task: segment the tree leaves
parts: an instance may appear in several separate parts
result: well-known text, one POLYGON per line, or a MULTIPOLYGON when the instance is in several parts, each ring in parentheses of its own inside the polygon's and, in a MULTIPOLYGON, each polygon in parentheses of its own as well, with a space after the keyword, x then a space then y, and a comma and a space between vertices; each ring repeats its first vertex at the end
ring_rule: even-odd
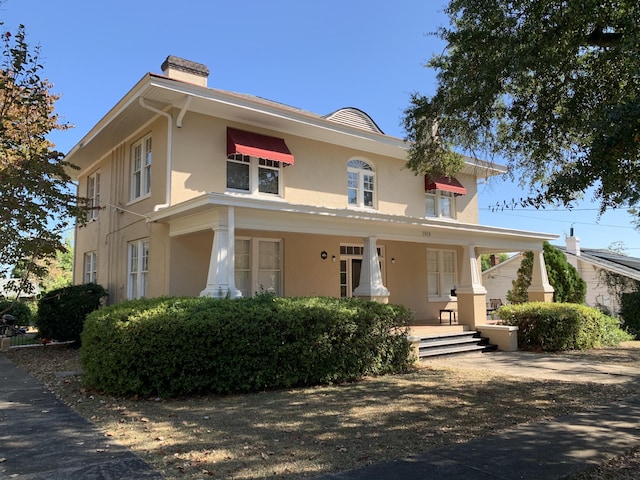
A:
POLYGON ((54 258, 58 251, 65 251, 61 235, 74 218, 81 218, 84 208, 78 201, 66 169, 73 167, 63 160, 64 155, 56 150, 47 137, 52 131, 69 129, 69 125, 60 123, 54 111, 54 104, 59 97, 50 91, 52 85, 40 76, 42 68, 39 59, 39 48, 31 50, 26 41, 24 26, 20 26, 15 34, 6 32, 1 36, 3 44, 3 56, 0 68, 0 274, 4 274, 20 262, 23 275, 41 277, 46 271, 46 264, 43 260, 54 258))
POLYGON ((428 98, 415 93, 405 114, 406 139, 417 144, 409 149, 409 167, 418 173, 452 174, 454 153, 488 157, 499 156, 507 162, 511 176, 530 188, 529 201, 536 205, 549 203, 570 204, 593 187, 602 212, 609 207, 632 206, 640 201, 640 9, 636 0, 515 0, 451 0, 446 10, 451 24, 435 33, 449 45, 444 52, 433 56, 427 66, 437 70, 437 92, 428 98))

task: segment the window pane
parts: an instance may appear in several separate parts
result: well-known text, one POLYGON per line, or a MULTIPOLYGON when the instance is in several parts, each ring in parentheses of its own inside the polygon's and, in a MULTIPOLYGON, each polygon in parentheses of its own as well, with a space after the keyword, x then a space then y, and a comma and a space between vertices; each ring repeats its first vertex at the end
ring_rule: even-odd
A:
POLYGON ((251 291, 250 278, 250 271, 240 271, 236 270, 235 274, 235 278, 236 288, 242 292, 242 297, 248 297, 252 296, 253 292, 251 291))
POLYGON ((440 199, 440 215, 443 217, 451 218, 452 216, 451 205, 451 198, 445 196, 441 196, 440 199))
POLYGON ((278 184, 279 170, 272 169, 266 168, 259 168, 259 192, 264 193, 275 194, 277 195, 279 193, 278 188, 278 184))
POLYGON ((280 295, 279 287, 280 283, 280 271, 259 271, 257 276, 258 290, 260 292, 266 292, 273 293, 276 295, 280 295))
POLYGON ((249 191, 249 177, 250 165, 243 163, 239 163, 232 161, 227 161, 227 188, 239 190, 249 191))
POLYGON ((428 296, 439 296, 440 291, 439 282, 439 274, 436 272, 429 272, 427 277, 428 285, 428 296))
POLYGON ((364 194, 364 205, 367 206, 373 206, 373 192, 369 191, 365 191, 364 194))
POLYGON ((250 241, 243 239, 237 239, 235 242, 235 267, 236 271, 241 270, 250 270, 250 241))
POLYGON ((264 241, 259 241, 259 269, 280 269, 280 242, 264 241))
POLYGON ((348 204, 351 205, 357 205, 357 190, 353 189, 349 188, 351 189, 348 189, 348 204))
POLYGON ((425 198, 425 216, 430 217, 435 217, 436 215, 436 199, 434 195, 427 194, 425 198))

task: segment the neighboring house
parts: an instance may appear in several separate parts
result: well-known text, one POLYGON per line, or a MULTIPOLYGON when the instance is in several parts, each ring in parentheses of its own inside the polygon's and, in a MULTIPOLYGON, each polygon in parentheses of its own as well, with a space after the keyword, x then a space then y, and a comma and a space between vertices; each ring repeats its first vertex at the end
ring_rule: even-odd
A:
POLYGON ((36 283, 30 282, 30 288, 20 290, 20 283, 22 280, 18 278, 12 279, 0 279, 0 298, 12 299, 18 296, 23 299, 32 299, 37 297, 41 293, 40 288, 36 283))
POLYGON ((418 321, 438 319, 440 308, 456 309, 461 324, 485 323, 487 298, 481 281, 479 257, 485 253, 535 249, 537 277, 530 291, 532 297, 549 300, 552 295, 541 254, 542 243, 558 236, 478 225, 477 181, 504 172, 504 167, 470 159, 455 179, 430 179, 415 175, 406 168, 407 146, 404 140, 385 135, 368 115, 352 107, 322 116, 261 98, 207 87, 208 67, 171 56, 162 65, 163 75, 147 73, 64 158, 80 169, 68 171, 78 182, 78 194, 89 198, 92 208, 86 224, 76 229, 74 284, 95 281, 108 289, 110 303, 138 297, 167 295, 250 296, 263 290, 284 296, 354 296, 408 306, 418 321), (449 296, 455 287, 458 297, 449 296))
MULTIPOLYGON (((590 306, 605 306, 613 312, 618 312, 620 307, 618 298, 607 286, 601 275, 606 272, 619 275, 628 279, 640 281, 640 259, 623 255, 604 249, 586 249, 580 247, 580 239, 574 236, 572 231, 570 236, 566 237, 566 247, 557 246, 566 256, 568 263, 575 267, 587 285, 586 298, 586 304, 590 306)), ((507 292, 512 289, 512 281, 516 279, 518 270, 521 262, 522 254, 519 253, 481 273, 484 280, 482 282, 486 289, 488 298, 500 298, 505 304, 507 292)))

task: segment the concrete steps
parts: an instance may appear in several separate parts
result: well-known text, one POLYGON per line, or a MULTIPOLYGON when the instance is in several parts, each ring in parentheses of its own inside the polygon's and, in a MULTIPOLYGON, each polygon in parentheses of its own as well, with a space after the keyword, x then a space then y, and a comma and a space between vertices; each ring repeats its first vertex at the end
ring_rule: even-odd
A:
POLYGON ((497 350, 497 346, 489 343, 488 338, 482 337, 480 333, 475 331, 457 331, 459 332, 442 333, 425 336, 420 336, 419 345, 419 359, 428 358, 436 356, 458 354, 472 352, 488 352, 497 350))

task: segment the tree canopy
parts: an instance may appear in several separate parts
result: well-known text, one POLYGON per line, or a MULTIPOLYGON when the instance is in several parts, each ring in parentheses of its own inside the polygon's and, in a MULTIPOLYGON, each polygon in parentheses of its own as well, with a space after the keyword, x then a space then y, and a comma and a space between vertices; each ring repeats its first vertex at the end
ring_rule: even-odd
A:
POLYGON ((640 201, 640 5, 637 0, 451 0, 445 10, 451 24, 433 33, 448 44, 444 51, 433 56, 426 66, 437 70, 437 88, 433 97, 415 93, 403 117, 408 138, 412 143, 409 154, 409 166, 417 173, 452 176, 461 168, 463 155, 491 160, 497 157, 507 164, 510 176, 529 188, 529 197, 517 201, 523 205, 570 204, 592 189, 602 212, 610 207, 632 206, 640 201))
POLYGON ((70 186, 70 178, 64 167, 71 167, 48 139, 50 132, 69 128, 68 124, 61 124, 54 110, 54 104, 58 97, 50 91, 52 85, 41 77, 42 67, 39 56, 39 48, 30 48, 26 41, 25 30, 22 24, 14 34, 4 30, 0 41, 3 45, 0 67, 0 277, 6 275, 14 266, 19 265, 25 277, 31 275, 42 277, 47 269, 48 260, 55 258, 57 252, 64 252, 63 233, 72 219, 81 217, 84 210, 70 186))

